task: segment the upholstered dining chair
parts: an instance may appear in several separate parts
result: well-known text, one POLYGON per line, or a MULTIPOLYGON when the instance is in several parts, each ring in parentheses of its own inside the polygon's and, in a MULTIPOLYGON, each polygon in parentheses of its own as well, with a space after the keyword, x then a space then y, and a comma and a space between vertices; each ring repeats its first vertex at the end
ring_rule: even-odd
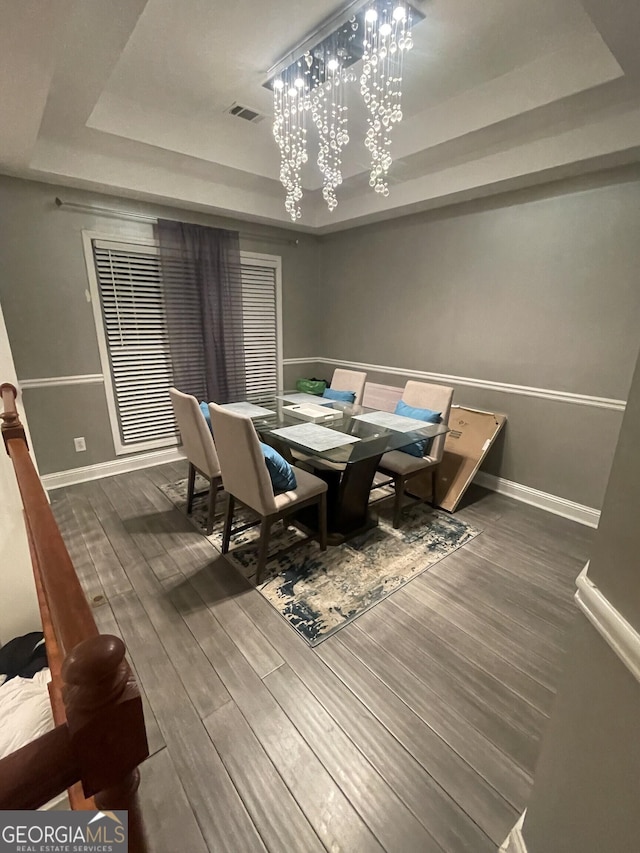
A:
POLYGON ((363 372, 337 368, 334 372, 329 388, 338 391, 350 391, 355 393, 355 405, 362 405, 367 374, 363 372))
POLYGON ((187 498, 187 515, 192 512, 196 473, 199 473, 209 481, 207 526, 206 531, 208 536, 212 533, 215 513, 217 494, 222 484, 220 465, 213 437, 196 397, 181 392, 175 388, 170 388, 169 391, 176 420, 181 437, 183 447, 189 463, 187 498))
POLYGON ((211 402, 209 408, 221 466, 223 486, 228 496, 221 553, 228 553, 232 531, 232 524, 236 500, 253 510, 261 519, 260 543, 256 579, 258 585, 267 560, 270 531, 275 522, 306 506, 317 505, 318 521, 318 540, 322 551, 327 549, 327 483, 302 469, 295 468, 296 488, 290 491, 275 493, 256 431, 250 418, 230 411, 211 402))
MULTIPOLYGON (((400 450, 395 450, 384 453, 377 470, 385 475, 389 476, 394 485, 395 494, 393 516, 393 525, 396 529, 400 526, 401 516, 406 484, 410 479, 431 469, 431 501, 435 506, 436 498, 436 480, 437 468, 442 460, 446 435, 442 434, 427 442, 425 456, 415 456, 400 450)), ((448 424, 453 396, 453 388, 414 381, 407 381, 402 396, 402 401, 412 407, 434 411, 441 413, 440 423, 448 424)))
MULTIPOLYGON (((362 405, 367 373, 336 368, 334 372, 330 383, 329 390, 351 392, 355 394, 354 404, 362 405)), ((291 453, 296 465, 305 465, 320 469, 344 470, 344 464, 314 459, 312 463, 311 457, 299 450, 292 450, 291 453)))

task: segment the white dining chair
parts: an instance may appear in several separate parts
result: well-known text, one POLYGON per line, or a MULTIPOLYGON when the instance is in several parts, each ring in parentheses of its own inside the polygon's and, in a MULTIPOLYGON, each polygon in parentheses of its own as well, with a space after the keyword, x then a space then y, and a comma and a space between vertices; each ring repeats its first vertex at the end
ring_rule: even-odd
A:
POLYGON ((333 390, 354 392, 355 396, 354 404, 358 405, 362 405, 367 374, 362 372, 345 369, 335 368, 329 387, 333 390))
POLYGON ((236 500, 255 512, 261 519, 260 543, 255 583, 258 584, 267 561, 270 530, 275 522, 307 506, 317 504, 318 528, 318 540, 322 551, 327 549, 327 484, 319 478, 299 468, 295 468, 296 488, 290 491, 275 493, 256 431, 250 417, 232 412, 212 402, 209 407, 219 457, 224 488, 228 495, 223 534, 222 554, 228 553, 232 534, 232 525, 236 500))
POLYGON ((187 495, 187 515, 192 512, 195 487, 195 478, 197 472, 209 481, 207 524, 206 531, 208 536, 212 533, 216 506, 217 494, 222 484, 220 464, 213 437, 202 411, 196 398, 171 387, 169 391, 175 416, 183 447, 189 463, 187 495))
MULTIPOLYGON (((387 482, 393 482, 395 494, 394 500, 393 521, 394 528, 398 528, 400 524, 406 484, 409 480, 431 469, 431 503, 436 505, 436 482, 437 468, 443 457, 446 434, 442 434, 427 442, 425 456, 417 457, 400 450, 395 450, 384 453, 377 470, 391 479, 387 482)), ((414 381, 407 381, 401 399, 409 406, 441 412, 441 423, 448 424, 453 396, 453 389, 449 387, 414 381)), ((378 487, 383 483, 377 482, 378 487)))

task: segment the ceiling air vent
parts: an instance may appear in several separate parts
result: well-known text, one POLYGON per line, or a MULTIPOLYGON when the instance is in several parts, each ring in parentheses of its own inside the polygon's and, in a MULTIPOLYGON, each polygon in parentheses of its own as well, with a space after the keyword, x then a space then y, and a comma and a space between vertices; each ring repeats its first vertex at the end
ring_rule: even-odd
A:
POLYGON ((266 116, 251 108, 234 102, 227 111, 229 114, 253 123, 257 123, 263 120, 266 116))

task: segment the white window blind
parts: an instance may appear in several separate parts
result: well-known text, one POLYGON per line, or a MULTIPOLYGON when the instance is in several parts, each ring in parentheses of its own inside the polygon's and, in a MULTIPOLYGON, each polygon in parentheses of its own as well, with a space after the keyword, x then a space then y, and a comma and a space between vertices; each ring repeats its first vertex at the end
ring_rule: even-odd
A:
MULTIPOLYGON (((168 390, 173 383, 165 311, 165 299, 179 298, 181 307, 198 325, 199 307, 186 299, 178 277, 162 278, 158 250, 155 245, 125 243, 113 240, 92 239, 91 243, 95 276, 90 275, 95 301, 101 309, 96 313, 112 428, 117 454, 177 444, 177 432, 168 390)), ((279 258, 241 253, 243 323, 247 400, 272 395, 281 385, 279 258)), ((195 351, 191 362, 197 374, 202 355, 195 351)), ((200 399, 206 396, 203 388, 200 399)))
POLYGON ((150 442, 176 443, 176 427, 168 392, 172 379, 164 306, 164 293, 158 253, 156 247, 94 241, 94 256, 99 289, 107 350, 121 442, 124 447, 150 442))
POLYGON ((279 386, 278 308, 276 269, 272 266, 242 263, 243 327, 247 400, 275 394, 279 386))

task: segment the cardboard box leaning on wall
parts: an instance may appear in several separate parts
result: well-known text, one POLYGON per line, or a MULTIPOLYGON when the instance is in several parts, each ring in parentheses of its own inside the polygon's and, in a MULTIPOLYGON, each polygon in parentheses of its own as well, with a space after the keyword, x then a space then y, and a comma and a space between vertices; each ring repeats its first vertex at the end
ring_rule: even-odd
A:
MULTIPOLYGON (((436 487, 436 504, 449 511, 454 511, 504 425, 507 419, 506 415, 467 408, 453 405, 449 420, 450 430, 446 437, 443 459, 438 469, 436 487)), ((423 476, 414 478, 408 485, 408 492, 424 498, 431 498, 431 476, 429 471, 423 476)))

